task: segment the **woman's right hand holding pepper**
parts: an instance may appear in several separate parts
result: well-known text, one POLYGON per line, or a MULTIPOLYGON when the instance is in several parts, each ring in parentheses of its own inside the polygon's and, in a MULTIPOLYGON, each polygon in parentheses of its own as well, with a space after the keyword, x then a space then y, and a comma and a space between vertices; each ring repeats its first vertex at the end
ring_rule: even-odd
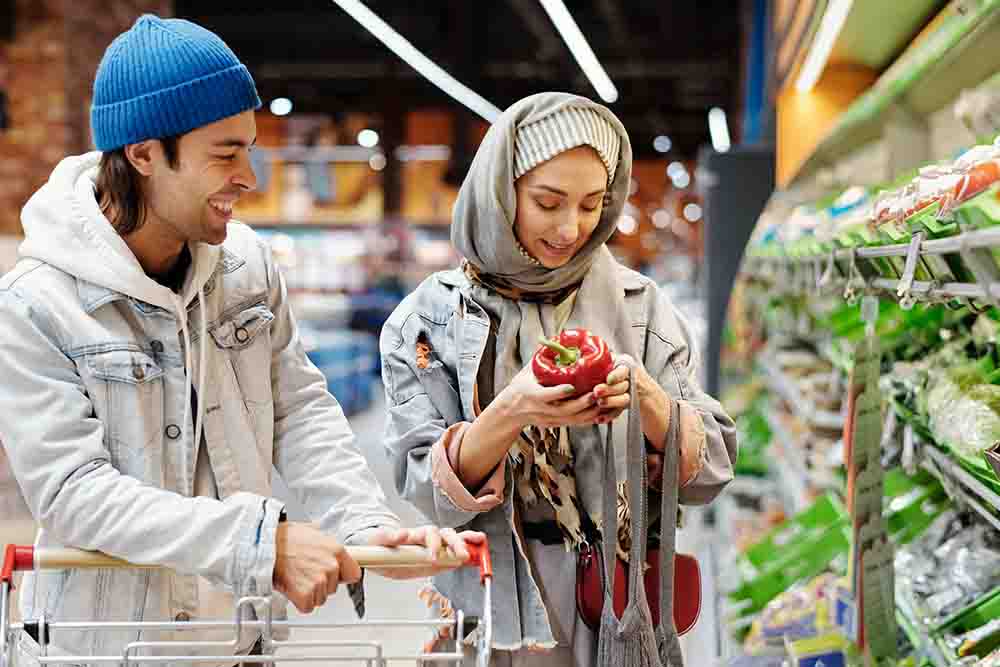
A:
POLYGON ((529 425, 544 427, 577 426, 595 423, 601 411, 593 392, 574 398, 575 390, 571 384, 548 387, 542 386, 538 381, 529 364, 518 373, 511 382, 497 397, 495 402, 512 428, 516 427, 517 432, 529 425))
POLYGON ((575 398, 576 389, 571 385, 544 387, 536 380, 530 364, 523 368, 474 421, 464 438, 455 472, 468 489, 477 488, 496 467, 526 426, 553 427, 595 424, 601 410, 592 391, 575 398))

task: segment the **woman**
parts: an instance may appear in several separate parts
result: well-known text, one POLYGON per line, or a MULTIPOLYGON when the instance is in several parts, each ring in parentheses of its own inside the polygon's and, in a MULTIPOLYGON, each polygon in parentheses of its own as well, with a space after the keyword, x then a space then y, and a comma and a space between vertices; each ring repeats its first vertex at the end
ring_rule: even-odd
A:
MULTIPOLYGON (((489 536, 494 568, 494 665, 592 665, 597 651, 597 638, 578 617, 575 605, 576 549, 600 523, 604 430, 629 403, 628 369, 620 365, 592 392, 574 399, 572 387, 541 387, 532 374, 530 361, 540 338, 570 327, 585 327, 604 339, 617 355, 640 360, 635 374, 650 463, 654 468, 667 434, 669 396, 680 403, 680 480, 681 503, 708 503, 731 478, 736 451, 735 426, 717 402, 702 392, 695 378, 698 368, 686 325, 654 282, 616 263, 606 246, 629 194, 632 154, 625 128, 609 110, 584 98, 547 92, 524 99, 505 111, 487 133, 462 186, 453 212, 452 241, 464 258, 461 268, 431 276, 398 306, 381 333, 383 373, 390 411, 385 442, 399 493, 437 524, 481 530, 489 536)), ((466 568, 437 577, 424 598, 443 616, 456 609, 480 615, 483 597, 476 571, 466 568)), ((624 427, 617 428, 614 436, 617 482, 625 481, 624 427)), ((619 515, 628 511, 619 492, 619 515)))

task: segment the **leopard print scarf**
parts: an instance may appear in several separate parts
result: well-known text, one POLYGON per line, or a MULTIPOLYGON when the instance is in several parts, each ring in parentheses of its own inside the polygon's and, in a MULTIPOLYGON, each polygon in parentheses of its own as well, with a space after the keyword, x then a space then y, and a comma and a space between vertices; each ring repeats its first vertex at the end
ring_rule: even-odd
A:
MULTIPOLYGON (((548 502, 552 507, 567 550, 575 550, 586 541, 588 531, 596 529, 585 513, 577 493, 575 474, 575 457, 567 428, 545 428, 529 425, 522 432, 509 454, 513 468, 516 493, 526 507, 531 507, 541 500, 548 502)), ((462 268, 469 280, 512 300, 551 305, 559 305, 575 293, 580 285, 574 285, 547 293, 526 292, 506 283, 501 277, 484 274, 467 261, 463 261, 462 268)), ((630 545, 630 516, 625 482, 618 484, 618 528, 617 555, 627 561, 630 545)))

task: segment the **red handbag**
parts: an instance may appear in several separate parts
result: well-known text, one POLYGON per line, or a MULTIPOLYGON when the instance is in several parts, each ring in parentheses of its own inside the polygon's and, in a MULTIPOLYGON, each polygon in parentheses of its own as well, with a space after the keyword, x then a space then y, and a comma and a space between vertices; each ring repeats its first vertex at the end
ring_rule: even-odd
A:
MULTIPOLYGON (((588 627, 596 631, 600 623, 604 596, 604 572, 602 551, 599 545, 586 544, 582 547, 578 555, 576 596, 578 613, 588 627)), ((674 554, 674 593, 673 616, 678 635, 685 635, 696 623, 701 611, 701 585, 700 568, 697 559, 687 554, 674 554)), ((660 561, 660 550, 650 548, 647 553, 648 567, 645 572, 643 582, 654 626, 660 623, 660 587, 659 583, 660 561)), ((614 596, 614 610, 617 617, 621 618, 627 602, 627 586, 628 564, 616 557, 614 596)))

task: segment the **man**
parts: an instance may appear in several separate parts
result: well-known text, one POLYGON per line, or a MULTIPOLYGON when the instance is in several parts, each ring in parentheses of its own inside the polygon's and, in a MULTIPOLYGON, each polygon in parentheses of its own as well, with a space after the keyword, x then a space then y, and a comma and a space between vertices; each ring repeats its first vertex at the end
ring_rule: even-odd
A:
MULTIPOLYGON (((70 546, 103 551, 136 563, 163 565, 170 571, 81 571, 28 574, 20 602, 26 618, 111 620, 229 618, 234 598, 281 593, 304 613, 316 609, 343 582, 357 582, 363 575, 343 544, 447 546, 465 557, 464 541, 482 537, 431 527, 402 530, 356 447, 346 419, 301 345, 282 279, 265 244, 250 229, 231 221, 234 203, 256 183, 248 156, 257 136, 253 111, 261 104, 249 72, 218 36, 192 23, 146 15, 110 44, 96 74, 91 120, 98 153, 65 159, 22 211, 25 240, 18 265, 0 281, 0 436, 33 514, 41 526, 38 546, 70 546), (314 525, 284 521, 282 504, 270 496, 272 464, 301 501, 314 525)), ((119 654, 129 642, 166 636, 124 630, 104 633, 66 632, 53 636, 51 654, 119 654)), ((230 646, 228 655, 247 652, 260 635, 252 632, 230 646)), ((29 657, 39 649, 25 633, 17 644, 29 657)), ((438 569, 432 564, 403 576, 424 576, 438 569)), ((220 655, 218 644, 203 655, 220 655)), ((206 637, 187 631, 185 639, 206 637)))

